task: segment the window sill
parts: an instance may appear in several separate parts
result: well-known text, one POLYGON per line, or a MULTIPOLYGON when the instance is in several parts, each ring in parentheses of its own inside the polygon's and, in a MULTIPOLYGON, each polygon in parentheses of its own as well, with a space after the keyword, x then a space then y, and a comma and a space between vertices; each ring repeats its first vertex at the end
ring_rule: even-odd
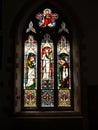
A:
POLYGON ((80 112, 68 111, 32 111, 34 112, 30 111, 25 111, 18 113, 14 113, 13 116, 17 118, 40 118, 38 119, 43 118, 50 118, 48 119, 53 118, 77 118, 75 119, 79 118, 80 119, 84 118, 82 114, 80 112))

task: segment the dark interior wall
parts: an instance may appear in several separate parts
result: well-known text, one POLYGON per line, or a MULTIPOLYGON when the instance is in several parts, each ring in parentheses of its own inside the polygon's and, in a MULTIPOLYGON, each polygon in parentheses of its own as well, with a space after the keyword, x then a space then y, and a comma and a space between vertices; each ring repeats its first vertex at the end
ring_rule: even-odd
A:
MULTIPOLYGON (((97 107, 98 109, 97 101, 98 97, 97 99, 98 82, 97 75, 98 71, 97 66, 98 66, 97 57, 98 53, 97 49, 98 37, 97 39, 98 29, 98 13, 97 15, 98 9, 98 4, 97 0, 90 1, 88 0, 60 0, 63 5, 67 3, 74 12, 79 22, 83 32, 84 36, 83 35, 83 40, 82 42, 84 47, 83 47, 79 49, 83 49, 83 56, 84 58, 82 62, 86 63, 85 64, 85 68, 84 73, 85 71, 85 76, 87 79, 88 97, 87 95, 88 100, 89 126, 91 130, 96 129, 95 126, 97 126, 97 114, 98 116, 97 107)), ((1 18, 0 27, 0 45, 1 43, 0 52, 1 57, 0 64, 0 74, 1 72, 0 79, 0 96, 1 94, 0 103, 1 101, 0 110, 0 119, 2 122, 3 127, 5 127, 4 122, 6 122, 8 126, 12 128, 15 127, 11 124, 14 124, 18 129, 18 127, 15 123, 14 120, 9 120, 9 113, 11 112, 12 96, 12 90, 11 92, 12 83, 11 76, 13 71, 12 70, 12 63, 13 59, 12 58, 13 46, 10 44, 11 42, 9 38, 10 34, 10 31, 12 27, 13 22, 15 18, 21 9, 27 1, 28 0, 9 0, 11 1, 6 0, 2 0, 0 4, 1 14, 0 13, 1 18)), ((56 128, 56 124, 58 124, 58 128, 63 128, 60 126, 66 122, 67 122, 67 126, 62 125, 67 129, 69 125, 71 130, 71 125, 70 126, 69 120, 65 120, 61 121, 60 119, 56 121, 55 122, 54 128, 56 128)), ((72 125, 73 123, 73 128, 80 129, 82 130, 83 125, 80 120, 76 120, 74 121, 72 120, 70 121, 72 125)), ((45 128, 47 125, 49 129, 52 129, 53 124, 53 120, 49 125, 49 120, 44 120, 46 125, 42 128, 45 128)), ((25 120, 24 120, 24 124, 23 128, 28 127, 25 120)), ((44 123, 40 121, 39 122, 39 127, 41 127, 41 123, 44 123)), ((29 125, 32 126, 32 127, 36 125, 36 121, 35 120, 35 125, 29 125)), ((20 121, 18 121, 19 126, 20 128, 20 121)), ((30 124, 34 124, 34 121, 33 123, 30 124)))

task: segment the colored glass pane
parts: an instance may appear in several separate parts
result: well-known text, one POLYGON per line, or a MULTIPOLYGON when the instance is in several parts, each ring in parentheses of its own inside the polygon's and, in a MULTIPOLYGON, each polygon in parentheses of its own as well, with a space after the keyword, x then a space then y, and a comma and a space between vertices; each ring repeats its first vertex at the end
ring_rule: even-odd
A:
POLYGON ((24 106, 27 107, 36 107, 36 90, 24 90, 24 106))
POLYGON ((54 91, 52 90, 42 90, 41 95, 41 107, 53 107, 54 105, 54 91))
POLYGON ((59 100, 58 105, 60 107, 70 107, 71 106, 70 95, 70 90, 68 89, 65 90, 61 89, 63 90, 58 90, 58 102, 59 100))

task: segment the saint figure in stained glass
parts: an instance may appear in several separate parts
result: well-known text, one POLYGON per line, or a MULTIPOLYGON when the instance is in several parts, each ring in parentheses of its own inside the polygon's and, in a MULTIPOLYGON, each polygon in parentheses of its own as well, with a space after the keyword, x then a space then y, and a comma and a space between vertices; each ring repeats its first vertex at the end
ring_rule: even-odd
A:
POLYGON ((59 82, 60 80, 59 87, 61 88, 68 87, 68 65, 65 59, 66 58, 62 58, 62 56, 59 60, 59 82))
POLYGON ((46 39, 42 40, 42 79, 45 80, 51 80, 53 75, 51 74, 53 74, 52 70, 53 72, 53 46, 52 39, 51 41, 48 34, 46 34, 44 38, 46 39))
POLYGON ((52 62, 51 64, 52 57, 51 53, 52 55, 52 51, 50 47, 45 47, 44 49, 44 53, 42 57, 43 63, 42 62, 43 66, 43 79, 47 79, 48 80, 51 76, 51 69, 52 65, 51 67, 52 62))
POLYGON ((45 8, 42 15, 42 13, 38 13, 36 16, 36 18, 40 20, 39 25, 41 27, 46 27, 46 26, 50 27, 54 27, 56 25, 55 20, 58 19, 58 14, 54 13, 54 14, 51 13, 51 9, 46 8, 46 10, 45 8))

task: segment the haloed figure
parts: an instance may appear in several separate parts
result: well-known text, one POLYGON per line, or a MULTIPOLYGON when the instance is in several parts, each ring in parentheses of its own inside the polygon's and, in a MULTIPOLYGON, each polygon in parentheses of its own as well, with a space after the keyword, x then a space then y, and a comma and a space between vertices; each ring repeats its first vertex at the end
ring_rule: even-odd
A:
POLYGON ((49 79, 51 75, 50 72, 51 74, 51 62, 52 58, 51 53, 52 55, 51 51, 52 52, 51 48, 47 48, 45 49, 45 53, 44 53, 42 58, 43 62, 42 65, 43 63, 42 68, 43 66, 43 79, 49 80, 49 79))
POLYGON ((51 22, 52 16, 49 9, 46 9, 44 12, 44 22, 43 26, 45 26, 51 24, 52 20, 51 22))
POLYGON ((27 66, 27 70, 28 76, 27 75, 28 78, 26 86, 32 88, 36 87, 35 86, 35 68, 36 62, 35 64, 34 54, 33 53, 29 53, 27 61, 27 65, 25 66, 27 66))

